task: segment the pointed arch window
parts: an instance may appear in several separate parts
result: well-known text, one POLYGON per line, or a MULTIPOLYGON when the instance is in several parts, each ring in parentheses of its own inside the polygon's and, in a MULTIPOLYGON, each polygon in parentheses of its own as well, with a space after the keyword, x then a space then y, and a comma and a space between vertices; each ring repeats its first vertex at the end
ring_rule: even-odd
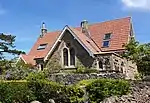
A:
POLYGON ((103 69, 103 65, 102 61, 99 61, 99 69, 103 69))
POLYGON ((63 50, 63 56, 64 66, 68 66, 68 50, 69 49, 65 48, 63 50))
POLYGON ((63 51, 63 66, 68 67, 75 67, 75 49, 73 48, 64 48, 63 51))
POLYGON ((75 65, 75 52, 74 48, 71 48, 70 51, 70 65, 75 65))

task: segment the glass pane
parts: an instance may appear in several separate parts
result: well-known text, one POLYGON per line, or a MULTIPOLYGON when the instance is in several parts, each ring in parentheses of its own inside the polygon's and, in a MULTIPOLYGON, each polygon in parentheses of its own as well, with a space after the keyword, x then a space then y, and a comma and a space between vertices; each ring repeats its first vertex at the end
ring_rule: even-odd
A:
POLYGON ((107 33, 109 34, 105 34, 105 38, 104 39, 106 40, 110 39, 111 33, 107 33))
POLYGON ((72 47, 70 50, 70 65, 75 65, 75 51, 72 47))
POLYGON ((103 64, 100 60, 99 62, 99 68, 102 69, 103 69, 103 64))
POLYGON ((63 51, 64 62, 64 66, 68 66, 68 50, 65 48, 63 51))
POLYGON ((109 45, 109 41, 104 41, 103 43, 103 47, 108 47, 109 45))
POLYGON ((47 45, 48 44, 40 44, 37 50, 45 49, 47 45))

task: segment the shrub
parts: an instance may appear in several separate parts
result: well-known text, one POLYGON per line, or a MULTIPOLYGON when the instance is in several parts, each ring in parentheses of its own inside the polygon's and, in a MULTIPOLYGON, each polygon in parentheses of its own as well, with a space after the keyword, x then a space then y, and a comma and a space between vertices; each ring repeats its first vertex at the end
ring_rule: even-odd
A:
POLYGON ((5 74, 4 78, 7 80, 22 80, 26 78, 30 72, 33 72, 31 70, 22 68, 11 68, 5 72, 5 74))
POLYGON ((78 67, 75 73, 82 73, 80 74, 84 73, 84 72, 86 68, 82 67, 79 68, 78 67))
POLYGON ((33 73, 28 76, 27 80, 28 86, 34 93, 34 94, 37 98, 37 100, 43 103, 47 103, 49 100, 50 99, 54 99, 56 103, 75 103, 76 101, 80 101, 82 98, 84 94, 83 90, 75 86, 67 86, 59 84, 55 82, 49 81, 46 79, 45 80, 45 76, 44 73, 41 72, 37 74, 33 74, 33 73))
POLYGON ((78 87, 74 86, 69 86, 61 85, 55 82, 51 82, 46 80, 40 79, 36 79, 36 82, 35 80, 27 79, 30 81, 1 81, 0 84, 0 99, 2 103, 29 103, 32 101, 37 100, 43 103, 47 103, 49 100, 50 99, 55 99, 53 100, 57 103, 81 103, 84 93, 82 89, 78 87))
POLYGON ((4 74, 2 73, 10 68, 12 68, 11 61, 6 60, 4 59, 5 60, 0 60, 0 74, 4 74))
POLYGON ((66 93, 67 97, 69 97, 70 102, 73 103, 79 103, 83 102, 83 98, 84 92, 81 88, 78 87, 73 85, 74 86, 69 86, 65 89, 66 88, 62 89, 66 91, 62 91, 66 93))
POLYGON ((26 77, 26 79, 27 81, 32 82, 32 81, 35 82, 38 80, 45 80, 46 79, 46 75, 42 72, 36 72, 38 73, 32 72, 26 77))
POLYGON ((100 72, 96 69, 90 68, 86 68, 84 71, 84 73, 97 73, 100 72))
POLYGON ((95 102, 98 103, 108 97, 115 95, 124 95, 128 93, 130 88, 129 88, 130 86, 128 82, 124 80, 120 80, 108 79, 98 79, 92 82, 88 85, 86 86, 86 90, 89 94, 89 98, 91 102, 95 102))
POLYGON ((3 75, 4 79, 9 80, 22 80, 26 78, 30 72, 37 72, 37 70, 30 64, 26 64, 21 60, 19 61, 15 64, 14 62, 13 65, 14 66, 12 66, 3 73, 4 77, 3 75))
POLYGON ((90 84, 96 80, 97 79, 89 79, 85 80, 82 80, 77 83, 76 86, 86 86, 90 84))
POLYGON ((83 68, 79 68, 74 72, 72 73, 77 73, 84 74, 92 73, 96 73, 100 72, 96 69, 90 68, 81 67, 83 68))
POLYGON ((134 77, 136 80, 140 80, 143 79, 143 75, 140 73, 136 73, 134 76, 134 77))
POLYGON ((24 103, 28 103, 36 99, 36 98, 33 94, 33 93, 27 86, 26 82, 0 82, 0 99, 2 103, 17 103, 15 102, 24 103))

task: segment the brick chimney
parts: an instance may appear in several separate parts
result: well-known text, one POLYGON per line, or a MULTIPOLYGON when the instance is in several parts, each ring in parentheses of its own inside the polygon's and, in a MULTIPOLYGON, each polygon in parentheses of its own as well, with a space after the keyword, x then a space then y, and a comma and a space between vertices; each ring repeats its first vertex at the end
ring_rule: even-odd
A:
POLYGON ((82 34, 83 32, 86 36, 90 37, 90 34, 88 28, 88 21, 87 20, 83 20, 81 23, 81 28, 82 34))
POLYGON ((41 28, 41 32, 40 37, 42 37, 47 33, 47 29, 45 23, 43 21, 41 28))

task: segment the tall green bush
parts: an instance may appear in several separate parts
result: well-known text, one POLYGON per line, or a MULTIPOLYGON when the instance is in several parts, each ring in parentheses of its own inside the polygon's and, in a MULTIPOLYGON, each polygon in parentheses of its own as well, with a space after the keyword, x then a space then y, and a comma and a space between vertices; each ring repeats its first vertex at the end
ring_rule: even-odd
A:
POLYGON ((61 85, 57 83, 53 82, 50 82, 46 80, 39 79, 35 81, 37 82, 31 81, 26 81, 28 82, 22 81, 24 82, 10 81, 0 82, 0 101, 3 103, 30 103, 32 101, 37 100, 43 103, 48 103, 49 99, 55 99, 53 100, 57 103, 82 103, 82 101, 84 93, 82 89, 78 87, 74 86, 67 86, 61 85))
POLYGON ((81 101, 84 94, 83 90, 81 88, 74 86, 68 86, 59 84, 55 82, 49 81, 46 79, 44 73, 32 74, 34 73, 30 74, 28 78, 27 77, 28 86, 34 93, 34 94, 37 98, 37 100, 43 103, 47 103, 49 100, 50 99, 54 99, 56 103, 76 103, 80 101, 81 101))
POLYGON ((1 80, 0 85, 0 101, 3 103, 17 103, 15 102, 24 103, 28 103, 36 99, 37 98, 33 95, 33 91, 32 91, 27 87, 27 83, 25 82, 2 82, 1 80))
POLYGON ((130 88, 130 84, 127 81, 123 80, 107 79, 100 79, 96 80, 92 82, 86 86, 86 91, 87 91, 89 95, 89 99, 91 102, 95 102, 98 103, 108 97, 115 95, 124 95, 128 93, 130 88))

